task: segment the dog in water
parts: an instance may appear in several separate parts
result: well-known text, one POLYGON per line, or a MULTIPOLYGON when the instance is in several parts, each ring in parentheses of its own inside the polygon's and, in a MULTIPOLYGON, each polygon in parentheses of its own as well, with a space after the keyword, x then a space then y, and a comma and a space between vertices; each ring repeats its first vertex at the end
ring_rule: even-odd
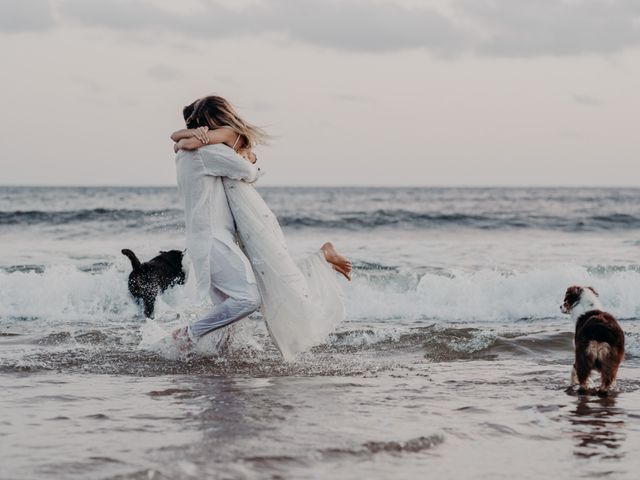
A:
POLYGON ((147 262, 141 263, 133 251, 123 248, 122 253, 130 259, 133 269, 129 276, 128 283, 129 291, 138 303, 142 302, 145 316, 153 319, 156 296, 175 284, 183 285, 185 281, 185 274, 182 263, 184 253, 178 250, 162 251, 155 257, 147 262))
POLYGON ((561 309, 563 313, 570 314, 575 322, 575 361, 572 372, 571 381, 572 385, 579 384, 579 393, 586 393, 588 388, 589 376, 592 370, 600 371, 601 383, 598 389, 598 395, 607 396, 610 389, 615 385, 618 368, 624 357, 624 333, 616 319, 608 313, 604 312, 597 292, 591 287, 572 286, 567 289, 561 309))

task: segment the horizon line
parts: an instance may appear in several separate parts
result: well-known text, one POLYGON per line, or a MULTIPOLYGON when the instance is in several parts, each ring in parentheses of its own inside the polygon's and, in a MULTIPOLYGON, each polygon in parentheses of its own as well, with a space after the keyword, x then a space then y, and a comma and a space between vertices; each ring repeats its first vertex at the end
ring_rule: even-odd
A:
MULTIPOLYGON (((461 188, 465 189, 480 188, 565 188, 569 189, 590 188, 610 189, 617 188, 640 188, 640 184, 636 185, 610 184, 611 185, 595 184, 578 184, 574 185, 558 184, 517 184, 513 185, 501 184, 412 184, 326 184, 267 184, 265 185, 257 185, 258 187, 277 188, 408 188, 461 188)), ((0 188, 177 188, 177 184, 0 184, 0 188)))

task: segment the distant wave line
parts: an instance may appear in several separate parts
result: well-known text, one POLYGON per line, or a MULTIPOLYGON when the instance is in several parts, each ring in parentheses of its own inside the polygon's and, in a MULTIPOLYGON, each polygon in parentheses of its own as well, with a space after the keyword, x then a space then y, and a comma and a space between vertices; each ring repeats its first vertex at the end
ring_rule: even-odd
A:
POLYGON ((55 211, 29 210, 27 211, 18 210, 14 211, 0 211, 0 225, 14 225, 23 224, 27 225, 38 224, 52 224, 56 225, 63 224, 97 221, 113 221, 139 219, 145 217, 161 217, 178 215, 182 215, 182 210, 176 209, 151 210, 131 209, 118 209, 97 208, 93 209, 86 209, 55 211))
MULTIPOLYGON (((529 229, 577 231, 624 230, 640 228, 640 217, 621 213, 612 213, 608 215, 579 215, 559 216, 522 213, 516 212, 473 214, 464 212, 444 213, 431 213, 397 209, 379 209, 370 211, 319 212, 315 214, 289 215, 278 215, 279 220, 283 226, 293 228, 315 228, 349 230, 359 230, 378 227, 393 227, 423 229, 453 228, 458 227, 487 230, 516 229, 529 229)), ((165 223, 173 228, 184 219, 182 209, 159 209, 155 210, 95 208, 57 211, 29 210, 0 211, 0 225, 63 225, 76 223, 141 221, 152 219, 157 223, 165 223)))

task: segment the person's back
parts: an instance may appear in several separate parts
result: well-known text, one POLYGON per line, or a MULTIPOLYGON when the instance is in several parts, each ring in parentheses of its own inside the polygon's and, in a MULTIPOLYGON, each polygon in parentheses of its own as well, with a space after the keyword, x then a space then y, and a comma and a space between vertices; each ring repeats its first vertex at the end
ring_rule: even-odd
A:
POLYGON ((221 177, 213 175, 204 161, 205 157, 216 151, 221 146, 213 145, 193 151, 180 150, 176 157, 176 170, 179 191, 184 203, 187 232, 187 242, 190 243, 194 235, 201 239, 217 237, 232 240, 228 233, 234 229, 233 218, 231 214, 221 181, 221 177))
POLYGON ((211 269, 210 252, 214 242, 218 240, 234 251, 238 250, 235 241, 235 227, 222 182, 221 177, 225 177, 253 181, 257 176, 258 169, 247 161, 238 156, 226 145, 211 145, 192 151, 180 150, 176 157, 176 167, 178 187, 185 211, 186 242, 187 253, 191 259, 196 276, 199 291, 202 296, 210 294, 211 269))

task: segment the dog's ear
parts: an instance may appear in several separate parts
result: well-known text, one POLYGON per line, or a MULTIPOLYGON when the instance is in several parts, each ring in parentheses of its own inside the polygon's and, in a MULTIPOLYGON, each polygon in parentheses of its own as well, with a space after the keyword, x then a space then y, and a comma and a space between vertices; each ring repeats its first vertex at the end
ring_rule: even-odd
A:
POLYGON ((573 307, 580 299, 583 291, 583 287, 574 285, 569 287, 566 291, 564 301, 565 306, 569 308, 573 307))
POLYGON ((568 297, 571 296, 573 297, 578 296, 582 293, 583 289, 583 287, 574 285, 567 288, 566 295, 564 296, 568 297))
POLYGON ((592 291, 595 295, 599 297, 599 294, 598 293, 593 287, 589 286, 590 287, 585 287, 588 289, 592 291))

